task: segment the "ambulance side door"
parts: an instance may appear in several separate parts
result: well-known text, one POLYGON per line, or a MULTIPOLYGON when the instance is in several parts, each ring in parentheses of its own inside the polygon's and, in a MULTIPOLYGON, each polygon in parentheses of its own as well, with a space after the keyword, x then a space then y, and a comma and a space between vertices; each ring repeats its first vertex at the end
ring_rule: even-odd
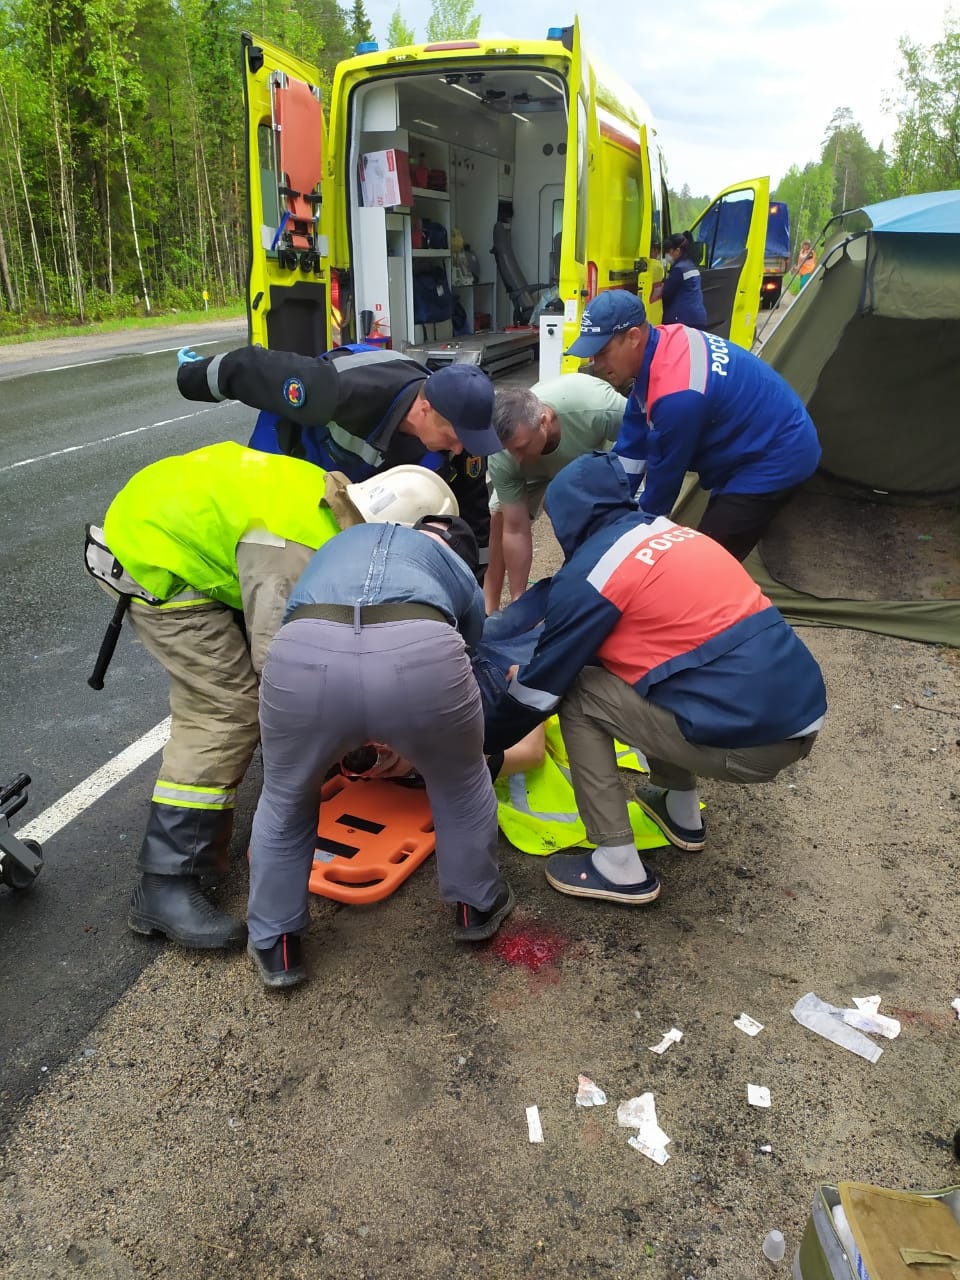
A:
POLYGON ((723 190, 690 228, 698 246, 702 288, 707 315, 706 330, 724 337, 748 350, 753 344, 760 303, 769 202, 769 179, 761 178, 739 182, 723 190))
POLYGON ((247 304, 250 343, 314 356, 328 349, 330 326, 330 259, 328 237, 322 230, 322 167, 326 144, 326 131, 319 89, 319 70, 248 33, 241 35, 246 132, 249 256, 247 304))

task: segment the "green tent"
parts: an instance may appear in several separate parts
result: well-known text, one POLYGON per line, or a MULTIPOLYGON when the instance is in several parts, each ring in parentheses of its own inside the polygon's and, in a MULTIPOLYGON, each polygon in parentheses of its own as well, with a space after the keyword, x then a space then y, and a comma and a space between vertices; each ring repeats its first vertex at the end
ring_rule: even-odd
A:
MULTIPOLYGON (((776 521, 747 566, 774 602, 792 621, 863 629, 921 641, 960 645, 960 190, 899 198, 843 215, 830 226, 817 270, 758 352, 803 398, 817 427, 824 453, 818 473, 776 521)), ((684 521, 694 524, 706 499, 694 484, 681 499, 684 521)))

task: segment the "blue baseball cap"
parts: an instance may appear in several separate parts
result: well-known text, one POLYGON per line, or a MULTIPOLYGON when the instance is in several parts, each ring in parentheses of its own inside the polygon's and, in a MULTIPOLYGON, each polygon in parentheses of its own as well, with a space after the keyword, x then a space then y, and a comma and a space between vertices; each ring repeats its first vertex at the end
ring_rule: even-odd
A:
POLYGON ((624 290, 609 290, 601 293, 589 303, 582 316, 579 337, 565 353, 565 355, 591 359, 617 334, 644 324, 647 318, 643 302, 635 295, 624 290))
POLYGON ((476 365, 450 364, 436 371, 425 381, 423 394, 435 411, 450 422, 460 442, 469 454, 484 457, 502 451, 503 447, 493 427, 494 391, 490 377, 476 365))

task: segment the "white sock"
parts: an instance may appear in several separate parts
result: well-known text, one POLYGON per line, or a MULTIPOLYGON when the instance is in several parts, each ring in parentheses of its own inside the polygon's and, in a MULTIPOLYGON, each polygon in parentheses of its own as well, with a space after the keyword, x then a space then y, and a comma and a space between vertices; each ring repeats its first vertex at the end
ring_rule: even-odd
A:
POLYGON ((678 826, 693 831, 699 831, 702 825, 702 820, 700 816, 700 801, 696 789, 684 791, 667 790, 665 800, 667 813, 672 822, 678 826))
POLYGON ((609 881, 622 885, 642 883, 647 877, 647 872, 634 844, 612 845, 601 844, 593 851, 592 859, 595 869, 609 881))

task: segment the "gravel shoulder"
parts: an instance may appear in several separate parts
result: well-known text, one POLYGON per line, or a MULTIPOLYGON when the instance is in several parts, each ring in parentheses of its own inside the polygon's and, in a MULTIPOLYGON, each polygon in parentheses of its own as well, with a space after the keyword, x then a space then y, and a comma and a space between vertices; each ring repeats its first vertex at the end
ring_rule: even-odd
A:
MULTIPOLYGON (((539 859, 501 848, 520 905, 505 930, 510 946, 455 947, 429 862, 387 902, 357 909, 315 899, 307 952, 314 980, 287 998, 267 997, 244 956, 202 956, 157 947, 155 961, 68 1061, 49 1071, 9 1140, 0 1164, 0 1272, 11 1280, 245 1276, 252 1280, 490 1277, 685 1277, 742 1280, 769 1273, 759 1248, 765 1231, 777 1226, 787 1237, 786 1277, 817 1183, 845 1178, 923 1190, 960 1182, 950 1143, 957 1125, 956 900, 960 699, 958 653, 864 633, 806 628, 801 633, 823 666, 831 699, 829 718, 811 757, 765 788, 704 784, 710 840, 703 855, 669 852, 654 860, 665 884, 659 904, 636 910, 563 898, 547 886, 539 859), (808 990, 839 1006, 875 992, 904 1028, 873 1066, 795 1024, 789 1009, 808 990), (652 1089, 671 1157, 662 1168, 629 1147, 615 1116, 617 1102, 652 1089), (607 1091, 608 1106, 579 1112, 573 1103, 580 1072, 607 1091), (539 1105, 545 1142, 529 1144, 524 1107, 539 1105), (747 1083, 770 1088, 770 1110, 747 1106, 747 1083), (661 1057, 648 1050, 672 1026, 685 1035, 661 1057), (743 1010, 765 1025, 754 1039, 732 1026, 743 1010)), ((243 910, 249 804, 242 816, 229 904, 243 910)), ((537 565, 544 572, 556 558, 551 536, 538 525, 537 565)))

